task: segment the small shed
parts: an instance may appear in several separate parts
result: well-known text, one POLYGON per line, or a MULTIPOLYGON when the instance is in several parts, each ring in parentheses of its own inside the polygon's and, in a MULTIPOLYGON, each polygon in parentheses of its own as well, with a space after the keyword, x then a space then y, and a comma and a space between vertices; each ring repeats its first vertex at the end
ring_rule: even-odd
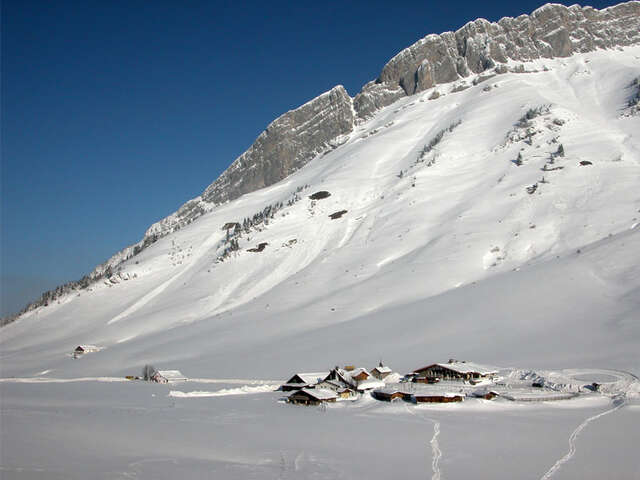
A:
POLYGON ((283 391, 299 390, 303 388, 306 388, 315 386, 329 375, 329 372, 314 372, 310 373, 296 373, 279 388, 283 391))
POLYGON ((288 402, 293 404, 308 405, 317 405, 329 402, 333 403, 337 400, 338 396, 334 391, 328 389, 316 388, 313 389, 303 388, 291 394, 287 399, 288 402))
POLYGON ((92 353, 100 351, 100 347, 93 345, 78 345, 75 349, 72 355, 75 359, 87 353, 92 353))

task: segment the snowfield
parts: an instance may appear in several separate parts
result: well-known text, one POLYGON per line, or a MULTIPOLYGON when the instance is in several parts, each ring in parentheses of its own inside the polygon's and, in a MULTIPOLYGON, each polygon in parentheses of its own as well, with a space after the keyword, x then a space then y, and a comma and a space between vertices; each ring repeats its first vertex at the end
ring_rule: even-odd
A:
POLYGON ((454 84, 436 86, 441 96, 431 101, 433 89, 399 100, 362 125, 341 145, 279 183, 216 208, 184 228, 161 239, 124 264, 117 283, 104 282, 29 313, 0 330, 0 445, 0 477, 9 479, 130 478, 392 478, 481 478, 508 479, 639 478, 640 392, 635 377, 640 371, 640 116, 626 114, 631 82, 640 76, 640 46, 525 64, 527 73, 504 73, 454 93, 454 84), (443 405, 387 404, 366 397, 321 408, 285 405, 269 379, 287 379, 295 372, 330 370, 334 365, 375 365, 380 359, 400 373, 453 357, 541 374, 557 385, 602 383, 602 394, 534 404, 475 400, 443 405), (123 381, 125 375, 139 375, 144 364, 178 370, 197 381, 168 385, 123 381), (225 223, 242 221, 282 201, 273 218, 235 234, 222 229, 225 223), (73 360, 70 355, 77 345, 97 345, 102 349, 73 360), (314 201, 307 197, 324 190, 331 196, 314 201), (266 242, 261 251, 247 251, 266 242))

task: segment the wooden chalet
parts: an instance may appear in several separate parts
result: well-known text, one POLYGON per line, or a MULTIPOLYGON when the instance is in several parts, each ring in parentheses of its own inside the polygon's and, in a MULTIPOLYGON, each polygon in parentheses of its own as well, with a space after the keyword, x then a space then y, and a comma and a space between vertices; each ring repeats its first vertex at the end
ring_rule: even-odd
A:
POLYGON ((325 379, 325 381, 330 380, 338 381, 345 386, 357 391, 362 392, 384 387, 384 382, 373 377, 365 368, 359 367, 348 371, 336 367, 330 372, 325 379))
POLYGON ((460 380, 473 382, 492 378, 498 373, 497 369, 470 362, 451 360, 447 363, 440 363, 432 364, 413 371, 414 382, 425 383, 434 383, 440 380, 460 380))
POLYGON ((378 366, 377 366, 371 370, 371 374, 376 378, 380 380, 383 380, 392 373, 392 371, 389 367, 385 366, 384 366, 381 361, 378 366))
POLYGON ((414 394, 413 397, 416 403, 446 403, 459 402, 463 401, 463 397, 461 394, 447 393, 421 393, 417 394, 414 394))
POLYGON ((296 373, 280 387, 280 390, 285 391, 290 391, 313 387, 325 379, 326 379, 330 372, 314 372, 310 373, 296 373))
POLYGON ((411 399, 411 394, 407 392, 397 389, 390 389, 378 389, 373 391, 372 394, 373 397, 378 400, 391 402, 396 399, 411 399))
POLYGON ((338 396, 334 391, 328 389, 318 388, 308 389, 310 388, 303 388, 292 393, 287 399, 288 403, 303 405, 317 405, 328 402, 332 403, 337 400, 338 396))
POLYGON ((497 396, 499 395, 498 392, 491 390, 485 389, 481 389, 472 393, 472 396, 476 398, 482 398, 487 400, 491 400, 497 396))
POLYGON ((86 353, 91 353, 100 351, 100 347, 93 345, 78 345, 75 349, 72 355, 73 355, 74 358, 78 358, 86 353))
POLYGON ((355 395, 356 391, 343 383, 337 380, 326 380, 326 379, 316 385, 316 388, 327 389, 336 392, 339 398, 349 398, 355 395))

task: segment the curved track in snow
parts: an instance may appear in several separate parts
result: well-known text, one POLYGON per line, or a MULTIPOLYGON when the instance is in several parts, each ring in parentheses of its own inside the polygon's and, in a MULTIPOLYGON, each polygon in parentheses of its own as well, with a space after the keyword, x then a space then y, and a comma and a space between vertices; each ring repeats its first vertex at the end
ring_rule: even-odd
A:
POLYGON ((576 441, 581 432, 592 422, 621 408, 626 404, 626 399, 623 395, 614 400, 614 407, 605 411, 585 419, 572 433, 569 438, 569 451, 553 465, 541 478, 541 480, 549 480, 556 474, 559 469, 573 457, 576 451, 576 441))

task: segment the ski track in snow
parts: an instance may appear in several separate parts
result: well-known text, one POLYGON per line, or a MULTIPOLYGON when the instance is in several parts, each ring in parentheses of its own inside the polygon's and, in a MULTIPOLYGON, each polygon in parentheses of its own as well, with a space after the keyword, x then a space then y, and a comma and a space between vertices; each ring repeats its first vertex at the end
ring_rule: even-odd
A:
POLYGON ((405 405, 406 408, 409 413, 424 421, 428 421, 434 424, 434 433, 430 442, 432 453, 432 460, 431 464, 433 473, 431 479, 432 480, 441 480, 441 472, 439 466, 439 462, 442 456, 442 452, 439 446, 438 437, 440 433, 440 422, 430 418, 424 417, 415 413, 412 409, 405 405))
POLYGON ((590 423, 623 407, 626 403, 626 398, 624 397, 614 400, 614 407, 610 409, 590 417, 583 421, 572 433, 569 438, 569 451, 550 468, 541 478, 541 480, 548 480, 552 478, 559 469, 573 457, 576 451, 576 447, 575 445, 577 438, 580 434, 590 423))

